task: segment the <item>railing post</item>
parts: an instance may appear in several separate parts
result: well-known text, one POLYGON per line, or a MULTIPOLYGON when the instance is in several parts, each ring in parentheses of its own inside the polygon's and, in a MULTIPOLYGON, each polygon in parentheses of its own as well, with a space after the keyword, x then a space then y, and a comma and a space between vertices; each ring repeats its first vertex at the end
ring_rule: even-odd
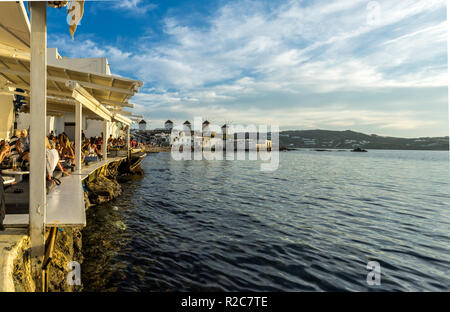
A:
POLYGON ((29 229, 31 248, 31 259, 32 273, 36 283, 36 291, 43 291, 43 283, 42 268, 45 249, 45 226, 46 204, 46 148, 45 144, 46 130, 46 104, 47 82, 47 29, 46 24, 47 6, 47 2, 39 2, 31 1, 31 28, 30 47, 31 53, 30 76, 31 99, 30 112, 30 174, 29 229))
POLYGON ((81 158, 81 149, 82 141, 81 143, 82 138, 81 134, 82 126, 82 105, 80 102, 76 101, 75 110, 75 169, 77 172, 81 171, 81 167, 82 163, 81 158))
POLYGON ((107 159, 107 154, 108 136, 109 138, 108 131, 108 122, 105 118, 103 121, 103 147, 102 145, 103 160, 106 161, 107 159))

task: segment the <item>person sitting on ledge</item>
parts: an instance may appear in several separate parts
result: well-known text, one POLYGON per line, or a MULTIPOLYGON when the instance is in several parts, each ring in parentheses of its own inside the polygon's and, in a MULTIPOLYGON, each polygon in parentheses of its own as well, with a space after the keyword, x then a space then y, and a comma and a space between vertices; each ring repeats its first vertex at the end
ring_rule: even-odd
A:
POLYGON ((46 140, 46 163, 47 175, 47 179, 55 184, 55 180, 53 177, 53 173, 56 167, 60 169, 63 174, 68 176, 70 175, 68 171, 63 168, 59 162, 59 154, 57 150, 55 149, 55 145, 53 141, 49 141, 47 137, 46 140))

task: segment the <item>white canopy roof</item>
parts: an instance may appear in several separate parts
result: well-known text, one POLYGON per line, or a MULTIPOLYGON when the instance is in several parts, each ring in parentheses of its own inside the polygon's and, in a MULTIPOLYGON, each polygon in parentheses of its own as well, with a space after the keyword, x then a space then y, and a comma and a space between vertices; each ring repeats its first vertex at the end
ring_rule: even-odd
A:
POLYGON ((22 1, 2 1, 0 4, 1 7, 0 12, 0 48, 8 51, 11 53, 30 52, 30 25, 24 5, 22 1))
MULTIPOLYGON (((93 113, 103 119, 107 119, 105 113, 118 121, 128 124, 132 123, 132 120, 124 117, 113 117, 116 116, 121 116, 122 108, 134 106, 127 101, 138 91, 138 89, 144 84, 140 81, 115 76, 96 74, 66 69, 61 67, 47 65, 47 93, 49 96, 48 107, 49 111, 67 111, 63 106, 74 106, 74 99, 81 102, 93 113), (89 105, 84 101, 74 98, 75 93, 74 88, 78 92, 80 89, 85 99, 89 98, 96 105, 89 105), (120 108, 117 113, 109 112, 108 107, 120 108), (97 111, 92 108, 97 106, 97 111), (61 110, 57 109, 61 106, 61 110)), ((0 76, 4 78, 3 92, 6 88, 12 89, 19 88, 25 90, 25 96, 29 98, 30 86, 30 61, 26 59, 0 55, 0 76)))
MULTIPOLYGON (((47 90, 48 114, 55 114, 73 111, 75 102, 74 94, 80 97, 79 92, 84 93, 83 113, 89 117, 119 121, 123 123, 130 124, 132 120, 122 115, 134 116, 129 112, 125 111, 124 108, 132 108, 133 104, 129 103, 129 99, 134 95, 143 84, 139 81, 116 76, 97 74, 69 69, 61 67, 48 65, 47 70, 47 90), (70 85, 77 86, 76 90, 69 88, 70 85), (88 97, 91 105, 85 104, 88 97)), ((27 13, 22 1, 13 1, 7 2, 1 1, 0 6, 0 93, 8 92, 15 93, 16 87, 25 90, 24 96, 28 99, 30 94, 30 24, 27 13)))

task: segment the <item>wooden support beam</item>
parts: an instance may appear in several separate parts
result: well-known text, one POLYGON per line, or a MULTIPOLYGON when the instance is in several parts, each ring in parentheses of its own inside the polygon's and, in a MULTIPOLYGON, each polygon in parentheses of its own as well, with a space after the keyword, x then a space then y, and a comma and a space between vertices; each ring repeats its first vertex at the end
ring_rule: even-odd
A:
POLYGON ((13 30, 11 30, 7 27, 2 24, 0 24, 0 28, 1 28, 8 33, 17 40, 23 44, 27 47, 30 47, 28 43, 16 35, 16 32, 13 30))
MULTIPOLYGON (((134 108, 134 104, 132 104, 127 102, 123 102, 108 100, 98 99, 99 102, 104 105, 109 105, 114 107, 121 108, 127 107, 130 108, 134 108)), ((28 84, 21 83, 17 83, 13 81, 9 78, 7 77, 3 77, 7 80, 11 81, 12 83, 13 84, 6 84, 7 86, 15 88, 19 88, 25 90, 29 90, 30 88, 28 84)), ((72 97, 72 92, 62 91, 51 90, 47 90, 47 93, 50 94, 59 96, 72 97)), ((1 67, 0 70, 0 76, 4 76, 1 72, 1 67)))
MULTIPOLYGON (((113 87, 114 83, 115 80, 113 79, 112 78, 110 86, 113 87)), ((113 92, 109 91, 108 95, 108 99, 109 101, 111 97, 111 93, 113 92)))
POLYGON ((85 90, 79 87, 75 89, 74 88, 72 95, 73 98, 80 103, 84 104, 83 105, 94 113, 101 117, 101 118, 110 120, 112 114, 102 105, 93 97, 85 90))
POLYGON ((44 270, 47 269, 50 264, 53 257, 54 244, 56 239, 57 229, 57 227, 51 227, 47 244, 45 254, 43 268, 44 270))
MULTIPOLYGON (((104 91, 108 91, 120 93, 125 94, 131 98, 136 92, 134 89, 132 90, 125 89, 97 84, 84 81, 70 79, 70 75, 67 74, 67 70, 63 70, 66 74, 67 79, 59 77, 53 76, 48 76, 47 79, 57 82, 64 83, 68 80, 71 80, 79 84, 84 87, 104 91)), ((6 66, 0 66, 0 72, 4 74, 14 75, 18 76, 22 80, 23 80, 20 76, 28 77, 31 74, 27 71, 10 69, 6 66)))
POLYGON ((75 106, 75 169, 77 172, 81 171, 81 164, 82 166, 81 157, 81 151, 82 139, 81 135, 82 127, 82 104, 78 101, 75 106))
POLYGON ((30 142, 30 197, 29 208, 31 255, 31 259, 32 273, 36 283, 36 291, 43 291, 43 284, 42 267, 44 258, 45 246, 45 226, 46 204, 46 148, 45 144, 46 130, 46 107, 47 73, 46 69, 47 65, 47 28, 46 24, 47 8, 47 2, 30 1, 31 9, 31 36, 30 40, 31 48, 30 83, 30 87, 33 91, 31 95, 30 128, 30 135, 32 138, 30 142))
POLYGON ((105 105, 109 105, 115 107, 121 108, 125 107, 134 108, 134 104, 133 104, 126 102, 122 102, 109 100, 105 100, 101 99, 101 103, 105 105))
POLYGON ((114 120, 122 123, 122 124, 129 125, 132 123, 132 120, 120 114, 116 113, 113 116, 113 118, 114 120))
MULTIPOLYGON (((8 74, 13 74, 14 76, 14 73, 12 73, 16 70, 11 70, 9 66, 5 63, 2 61, 0 61, 0 62, 4 67, 4 71, 9 71, 11 72, 8 74)), ((23 82, 21 83, 27 84, 27 83, 23 78, 18 75, 16 75, 18 79, 19 79, 23 82)), ((27 72, 29 72, 28 69, 27 72)), ((27 75, 30 76, 30 74, 27 75)), ((7 74, 6 72, 4 73, 7 74)))

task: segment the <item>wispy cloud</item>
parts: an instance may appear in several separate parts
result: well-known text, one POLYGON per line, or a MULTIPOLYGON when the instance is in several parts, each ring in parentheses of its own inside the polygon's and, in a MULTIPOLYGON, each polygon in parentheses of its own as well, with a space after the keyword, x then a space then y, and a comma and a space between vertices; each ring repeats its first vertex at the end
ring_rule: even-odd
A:
MULTIPOLYGON (((173 120, 172 114, 184 119, 209 112, 221 118, 238 122, 272 122, 291 127, 351 127, 355 129, 375 132, 379 129, 391 129, 393 134, 412 135, 422 132, 445 133, 448 129, 445 120, 437 118, 447 109, 446 96, 447 79, 445 1, 389 0, 379 1, 379 20, 375 23, 367 23, 367 1, 355 0, 310 3, 291 0, 272 2, 242 1, 228 1, 211 15, 203 17, 202 23, 186 20, 186 16, 168 15, 161 17, 163 37, 157 41, 136 39, 137 47, 130 48, 101 45, 92 40, 74 42, 58 39, 53 41, 74 56, 107 56, 113 65, 113 71, 125 75, 132 75, 145 81, 147 89, 135 99, 143 104, 140 110, 151 119, 164 113, 173 120), (425 116, 422 111, 405 110, 405 105, 419 108, 422 103, 431 112, 425 116), (345 110, 320 111, 341 103, 345 97, 345 110), (368 115, 377 116, 377 122, 368 122, 368 115), (435 119, 434 127, 425 118, 435 119), (365 100, 361 93, 371 99, 365 100)), ((121 7, 132 10, 144 4, 139 1, 123 1, 121 7)))
POLYGON ((154 10, 157 6, 157 4, 151 3, 146 2, 148 1, 142 0, 120 0, 118 1, 113 1, 112 4, 111 8, 120 10, 127 11, 137 14, 144 14, 148 12, 149 11, 154 10))

